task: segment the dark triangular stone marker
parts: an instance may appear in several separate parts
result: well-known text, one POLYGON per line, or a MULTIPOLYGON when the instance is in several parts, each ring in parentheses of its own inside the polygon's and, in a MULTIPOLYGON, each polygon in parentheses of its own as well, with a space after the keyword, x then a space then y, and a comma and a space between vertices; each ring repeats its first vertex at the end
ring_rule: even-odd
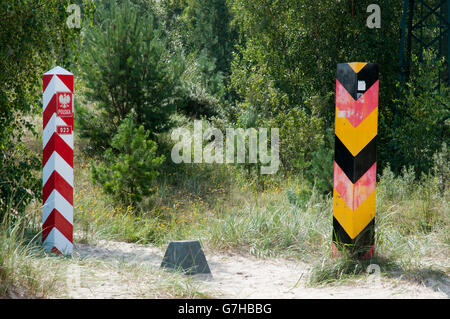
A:
POLYGON ((161 268, 165 268, 182 271, 186 274, 192 275, 197 274, 211 274, 211 272, 200 244, 199 240, 195 240, 191 241, 176 241, 170 242, 161 264, 161 268))

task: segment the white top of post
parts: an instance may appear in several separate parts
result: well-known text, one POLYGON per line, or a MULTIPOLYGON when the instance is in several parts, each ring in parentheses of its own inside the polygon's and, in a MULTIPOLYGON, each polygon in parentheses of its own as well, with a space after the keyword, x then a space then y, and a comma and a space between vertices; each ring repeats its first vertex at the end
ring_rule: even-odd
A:
POLYGON ((70 72, 59 66, 56 66, 56 67, 52 69, 45 73, 43 74, 46 75, 58 74, 63 75, 72 75, 74 74, 70 72))

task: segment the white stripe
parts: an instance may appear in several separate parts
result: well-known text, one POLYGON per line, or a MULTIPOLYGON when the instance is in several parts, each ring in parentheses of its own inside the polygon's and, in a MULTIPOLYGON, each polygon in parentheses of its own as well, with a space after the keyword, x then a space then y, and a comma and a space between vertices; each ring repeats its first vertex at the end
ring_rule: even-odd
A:
POLYGON ((60 213, 60 214, 64 216, 66 220, 73 224, 73 207, 55 188, 47 199, 43 207, 43 215, 42 224, 44 224, 46 220, 52 211, 55 207, 60 213))
POLYGON ((73 250, 73 245, 58 229, 54 227, 50 232, 44 242, 43 245, 47 250, 51 250, 55 246, 61 253, 66 254, 71 254, 73 250))
POLYGON ((44 149, 46 145, 55 131, 56 131, 56 123, 55 125, 56 117, 56 113, 53 113, 52 117, 50 119, 47 123, 47 124, 43 130, 43 136, 42 134, 43 142, 43 149, 44 149))
POLYGON ((43 107, 42 111, 44 112, 48 104, 55 93, 54 85, 55 77, 54 75, 49 82, 43 93, 43 107))
MULTIPOLYGON (((43 131, 43 147, 44 149, 46 145, 52 136, 55 131, 56 133, 56 127, 59 125, 67 125, 61 118, 56 116, 56 112, 55 114, 54 112, 51 118, 48 122, 43 131)), ((69 147, 73 149, 73 131, 72 134, 63 134, 59 135, 67 144, 69 147)))
POLYGON ((63 177, 65 181, 73 187, 73 169, 58 153, 54 151, 46 163, 43 169, 43 187, 55 169, 62 177, 63 177))

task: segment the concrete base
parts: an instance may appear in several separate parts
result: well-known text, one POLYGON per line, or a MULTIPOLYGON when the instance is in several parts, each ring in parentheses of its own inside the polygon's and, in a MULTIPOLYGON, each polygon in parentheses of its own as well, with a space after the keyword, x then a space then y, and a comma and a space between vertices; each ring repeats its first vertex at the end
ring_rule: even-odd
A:
POLYGON ((192 275, 197 274, 211 274, 211 272, 200 244, 199 240, 194 240, 192 241, 178 241, 170 242, 162 262, 161 264, 161 268, 165 268, 182 271, 186 274, 192 275))

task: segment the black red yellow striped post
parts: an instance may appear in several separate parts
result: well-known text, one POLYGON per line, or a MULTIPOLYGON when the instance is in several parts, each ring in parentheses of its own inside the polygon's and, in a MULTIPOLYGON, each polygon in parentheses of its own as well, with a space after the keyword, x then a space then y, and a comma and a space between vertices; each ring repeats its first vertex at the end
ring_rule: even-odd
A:
POLYGON ((333 200, 333 221, 332 252, 335 257, 343 250, 354 256, 361 258, 371 257, 374 252, 376 177, 376 144, 378 113, 378 94, 379 90, 378 65, 371 63, 356 62, 337 64, 335 128, 335 150, 333 200))

